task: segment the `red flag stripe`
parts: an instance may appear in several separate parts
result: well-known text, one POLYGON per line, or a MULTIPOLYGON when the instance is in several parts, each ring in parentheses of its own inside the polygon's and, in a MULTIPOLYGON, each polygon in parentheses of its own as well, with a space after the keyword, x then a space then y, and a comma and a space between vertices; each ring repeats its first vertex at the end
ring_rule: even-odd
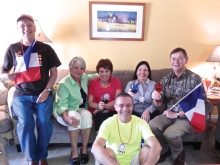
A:
POLYGON ((14 81, 16 85, 26 82, 29 82, 36 81, 40 79, 41 79, 40 68, 41 67, 30 67, 27 71, 21 72, 16 74, 16 79, 15 77, 14 81))
POLYGON ((190 123, 191 123, 191 124, 195 130, 195 132, 199 133, 200 132, 201 132, 205 130, 205 115, 204 115, 194 112, 190 123))

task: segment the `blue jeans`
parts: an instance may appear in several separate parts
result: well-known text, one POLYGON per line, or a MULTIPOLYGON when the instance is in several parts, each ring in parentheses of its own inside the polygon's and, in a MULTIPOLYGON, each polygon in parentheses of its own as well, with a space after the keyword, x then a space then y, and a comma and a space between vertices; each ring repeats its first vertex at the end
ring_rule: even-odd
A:
POLYGON ((42 103, 36 103, 38 96, 19 96, 13 98, 13 109, 15 113, 18 118, 17 129, 17 133, 18 137, 21 147, 22 153, 27 157, 27 161, 38 161, 42 159, 46 159, 48 155, 48 153, 47 148, 52 134, 53 128, 53 126, 51 120, 52 113, 53 107, 53 103, 52 96, 48 96, 47 100, 42 103), (36 115, 36 121, 37 133, 37 137, 36 137, 34 132, 35 128, 35 121, 33 115, 35 111, 36 115))

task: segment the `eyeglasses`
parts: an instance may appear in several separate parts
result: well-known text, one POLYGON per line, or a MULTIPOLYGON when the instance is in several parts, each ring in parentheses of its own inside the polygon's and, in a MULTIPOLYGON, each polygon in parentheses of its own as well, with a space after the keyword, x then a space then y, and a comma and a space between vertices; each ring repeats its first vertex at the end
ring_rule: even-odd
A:
POLYGON ((125 104, 127 105, 121 104, 118 105, 116 104, 119 108, 124 108, 122 107, 130 108, 134 105, 131 104, 125 104))
POLYGON ((176 60, 181 61, 183 61, 185 59, 182 57, 177 58, 171 57, 171 61, 178 61, 176 60))

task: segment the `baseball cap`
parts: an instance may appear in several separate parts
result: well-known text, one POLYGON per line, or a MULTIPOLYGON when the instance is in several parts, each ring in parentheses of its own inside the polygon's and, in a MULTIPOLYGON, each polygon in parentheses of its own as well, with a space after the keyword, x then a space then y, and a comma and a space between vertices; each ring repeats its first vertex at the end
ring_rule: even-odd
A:
POLYGON ((17 23, 20 19, 25 18, 27 18, 34 22, 34 20, 32 16, 25 14, 21 14, 17 19, 17 23))

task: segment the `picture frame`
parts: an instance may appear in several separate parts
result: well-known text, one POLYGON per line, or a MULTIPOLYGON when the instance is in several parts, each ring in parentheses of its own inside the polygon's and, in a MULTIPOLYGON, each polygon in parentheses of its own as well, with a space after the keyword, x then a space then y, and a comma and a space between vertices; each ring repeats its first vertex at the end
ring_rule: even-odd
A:
POLYGON ((110 2, 94 1, 90 1, 89 4, 89 13, 90 35, 90 40, 118 40, 139 41, 143 41, 144 39, 145 16, 146 4, 144 3, 137 3, 115 2, 110 2))

